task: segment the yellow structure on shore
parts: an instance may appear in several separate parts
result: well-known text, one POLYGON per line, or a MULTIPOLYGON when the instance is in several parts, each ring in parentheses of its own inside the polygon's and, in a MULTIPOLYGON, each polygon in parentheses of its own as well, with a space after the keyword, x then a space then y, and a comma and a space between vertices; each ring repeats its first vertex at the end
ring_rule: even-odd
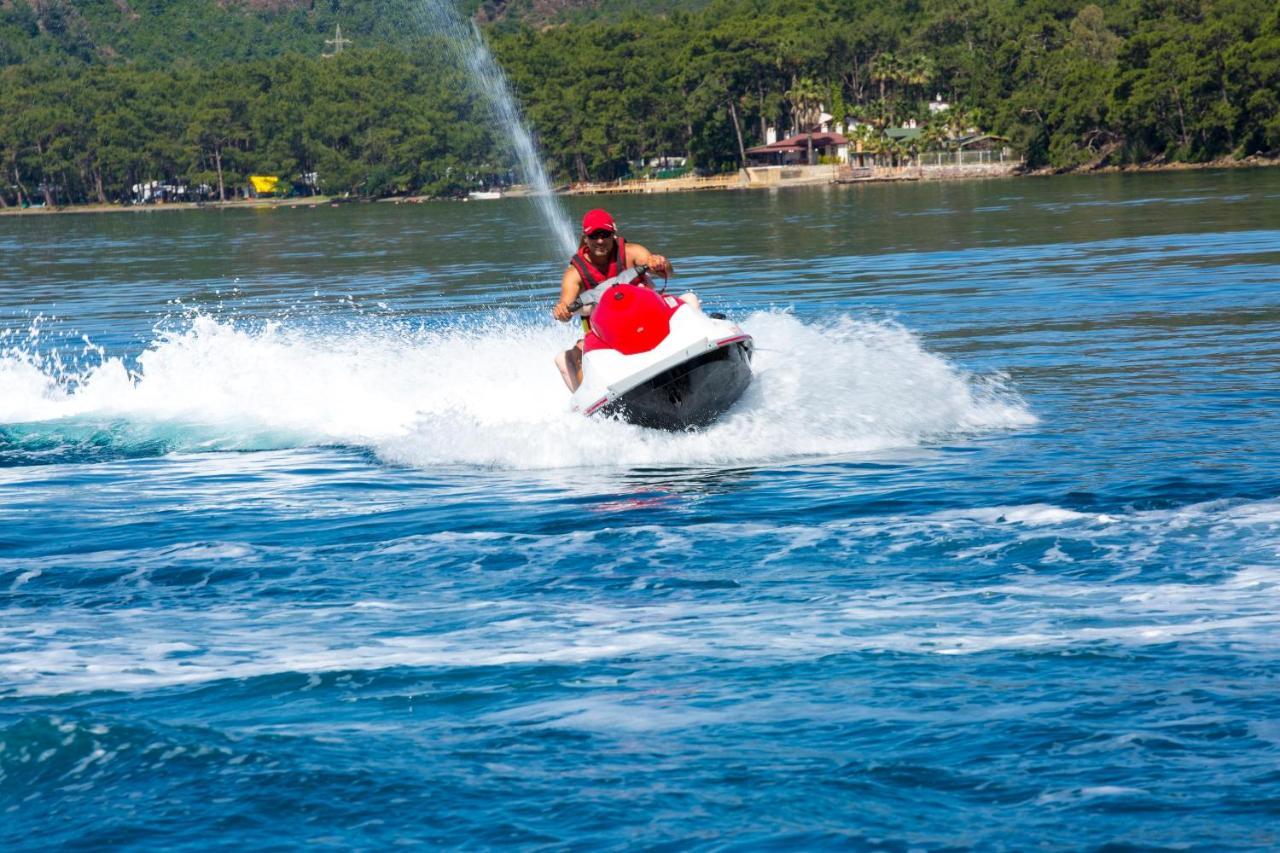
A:
POLYGON ((260 196, 274 193, 280 180, 279 176, 260 176, 257 175, 248 177, 255 194, 260 196))

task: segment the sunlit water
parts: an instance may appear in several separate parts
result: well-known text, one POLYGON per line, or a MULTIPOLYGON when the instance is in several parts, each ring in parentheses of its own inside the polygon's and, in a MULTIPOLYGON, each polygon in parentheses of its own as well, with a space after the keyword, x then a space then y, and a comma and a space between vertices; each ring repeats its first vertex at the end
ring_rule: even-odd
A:
POLYGON ((0 847, 375 848, 401 843, 599 847, 1085 848, 1274 849, 1280 800, 1280 174, 1257 171, 611 199, 625 235, 674 258, 679 285, 742 322, 759 344, 754 385, 724 420, 702 432, 672 435, 574 417, 550 357, 575 336, 548 317, 561 267, 548 261, 545 221, 529 201, 0 219, 0 847))

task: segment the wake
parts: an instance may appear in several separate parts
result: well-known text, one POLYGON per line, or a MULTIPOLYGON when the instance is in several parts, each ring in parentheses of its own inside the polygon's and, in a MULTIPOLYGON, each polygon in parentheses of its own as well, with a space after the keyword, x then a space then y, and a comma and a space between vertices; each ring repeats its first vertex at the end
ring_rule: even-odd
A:
POLYGON ((434 327, 367 318, 320 326, 300 322, 237 322, 196 314, 175 330, 161 331, 134 361, 88 349, 74 367, 26 342, 0 347, 0 464, 13 464, 22 455, 93 442, 101 458, 184 452, 275 449, 336 445, 368 448, 388 462, 424 467, 456 464, 514 469, 585 465, 718 464, 853 453, 914 446, 950 437, 1016 427, 1035 422, 1022 399, 998 378, 975 376, 926 349, 911 331, 894 322, 846 317, 808 323, 783 310, 752 313, 741 324, 756 340, 755 379, 741 401, 715 425, 698 432, 671 434, 576 415, 550 358, 573 340, 571 329, 506 313, 475 316, 434 327))

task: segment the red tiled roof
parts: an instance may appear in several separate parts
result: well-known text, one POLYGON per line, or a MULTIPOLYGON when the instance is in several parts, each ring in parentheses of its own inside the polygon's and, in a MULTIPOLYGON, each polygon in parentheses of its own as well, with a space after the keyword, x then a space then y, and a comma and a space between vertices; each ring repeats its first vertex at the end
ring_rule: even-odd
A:
POLYGON ((789 145, 783 146, 775 143, 770 145, 760 146, 746 149, 746 153, 751 154, 763 154, 776 153, 799 152, 808 150, 805 145, 789 145))
MULTIPOLYGON (((755 154, 795 152, 807 150, 809 134, 801 133, 767 145, 747 149, 747 153, 755 154)), ((843 135, 833 132, 816 132, 811 135, 814 148, 836 146, 848 144, 848 140, 843 135)))

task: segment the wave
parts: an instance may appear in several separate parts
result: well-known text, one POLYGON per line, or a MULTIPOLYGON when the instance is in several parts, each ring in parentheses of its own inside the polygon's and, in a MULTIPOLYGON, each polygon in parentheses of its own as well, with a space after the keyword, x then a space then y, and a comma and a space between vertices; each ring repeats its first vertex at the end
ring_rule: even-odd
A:
POLYGON ((299 322, 235 322, 198 314, 176 329, 163 331, 132 362, 95 350, 70 365, 29 343, 0 349, 0 465, 116 458, 172 452, 255 450, 334 445, 368 448, 388 462, 425 467, 455 464, 516 468, 553 468, 578 465, 705 464, 748 462, 908 447, 949 436, 1020 426, 1035 422, 1025 403, 1000 378, 974 376, 927 349, 911 331, 894 322, 843 316, 824 322, 806 322, 786 311, 764 311, 749 315, 742 324, 757 340, 756 379, 734 411, 706 431, 672 435, 575 415, 550 357, 573 341, 571 330, 508 312, 474 316, 434 328, 362 317, 342 325, 315 326, 299 322))
POLYGON ((1103 657, 1272 654, 1280 624, 1280 570, 1275 557, 1280 525, 1280 502, 1213 502, 1170 510, 1091 514, 1040 503, 834 521, 824 524, 710 523, 681 528, 647 525, 540 535, 489 531, 417 534, 375 543, 355 542, 319 558, 315 549, 228 543, 0 559, 0 587, 28 603, 8 633, 12 645, 0 653, 0 697, 188 687, 218 681, 348 672, 558 665, 586 668, 621 660, 676 658, 706 666, 722 661, 787 664, 836 655, 1080 655, 1103 657), (340 600, 310 597, 305 607, 278 594, 285 579, 295 588, 345 590, 340 600), (761 590, 787 590, 761 607, 761 590), (705 549, 705 542, 732 542, 734 549, 705 549), (302 579, 296 567, 321 565, 302 579))

